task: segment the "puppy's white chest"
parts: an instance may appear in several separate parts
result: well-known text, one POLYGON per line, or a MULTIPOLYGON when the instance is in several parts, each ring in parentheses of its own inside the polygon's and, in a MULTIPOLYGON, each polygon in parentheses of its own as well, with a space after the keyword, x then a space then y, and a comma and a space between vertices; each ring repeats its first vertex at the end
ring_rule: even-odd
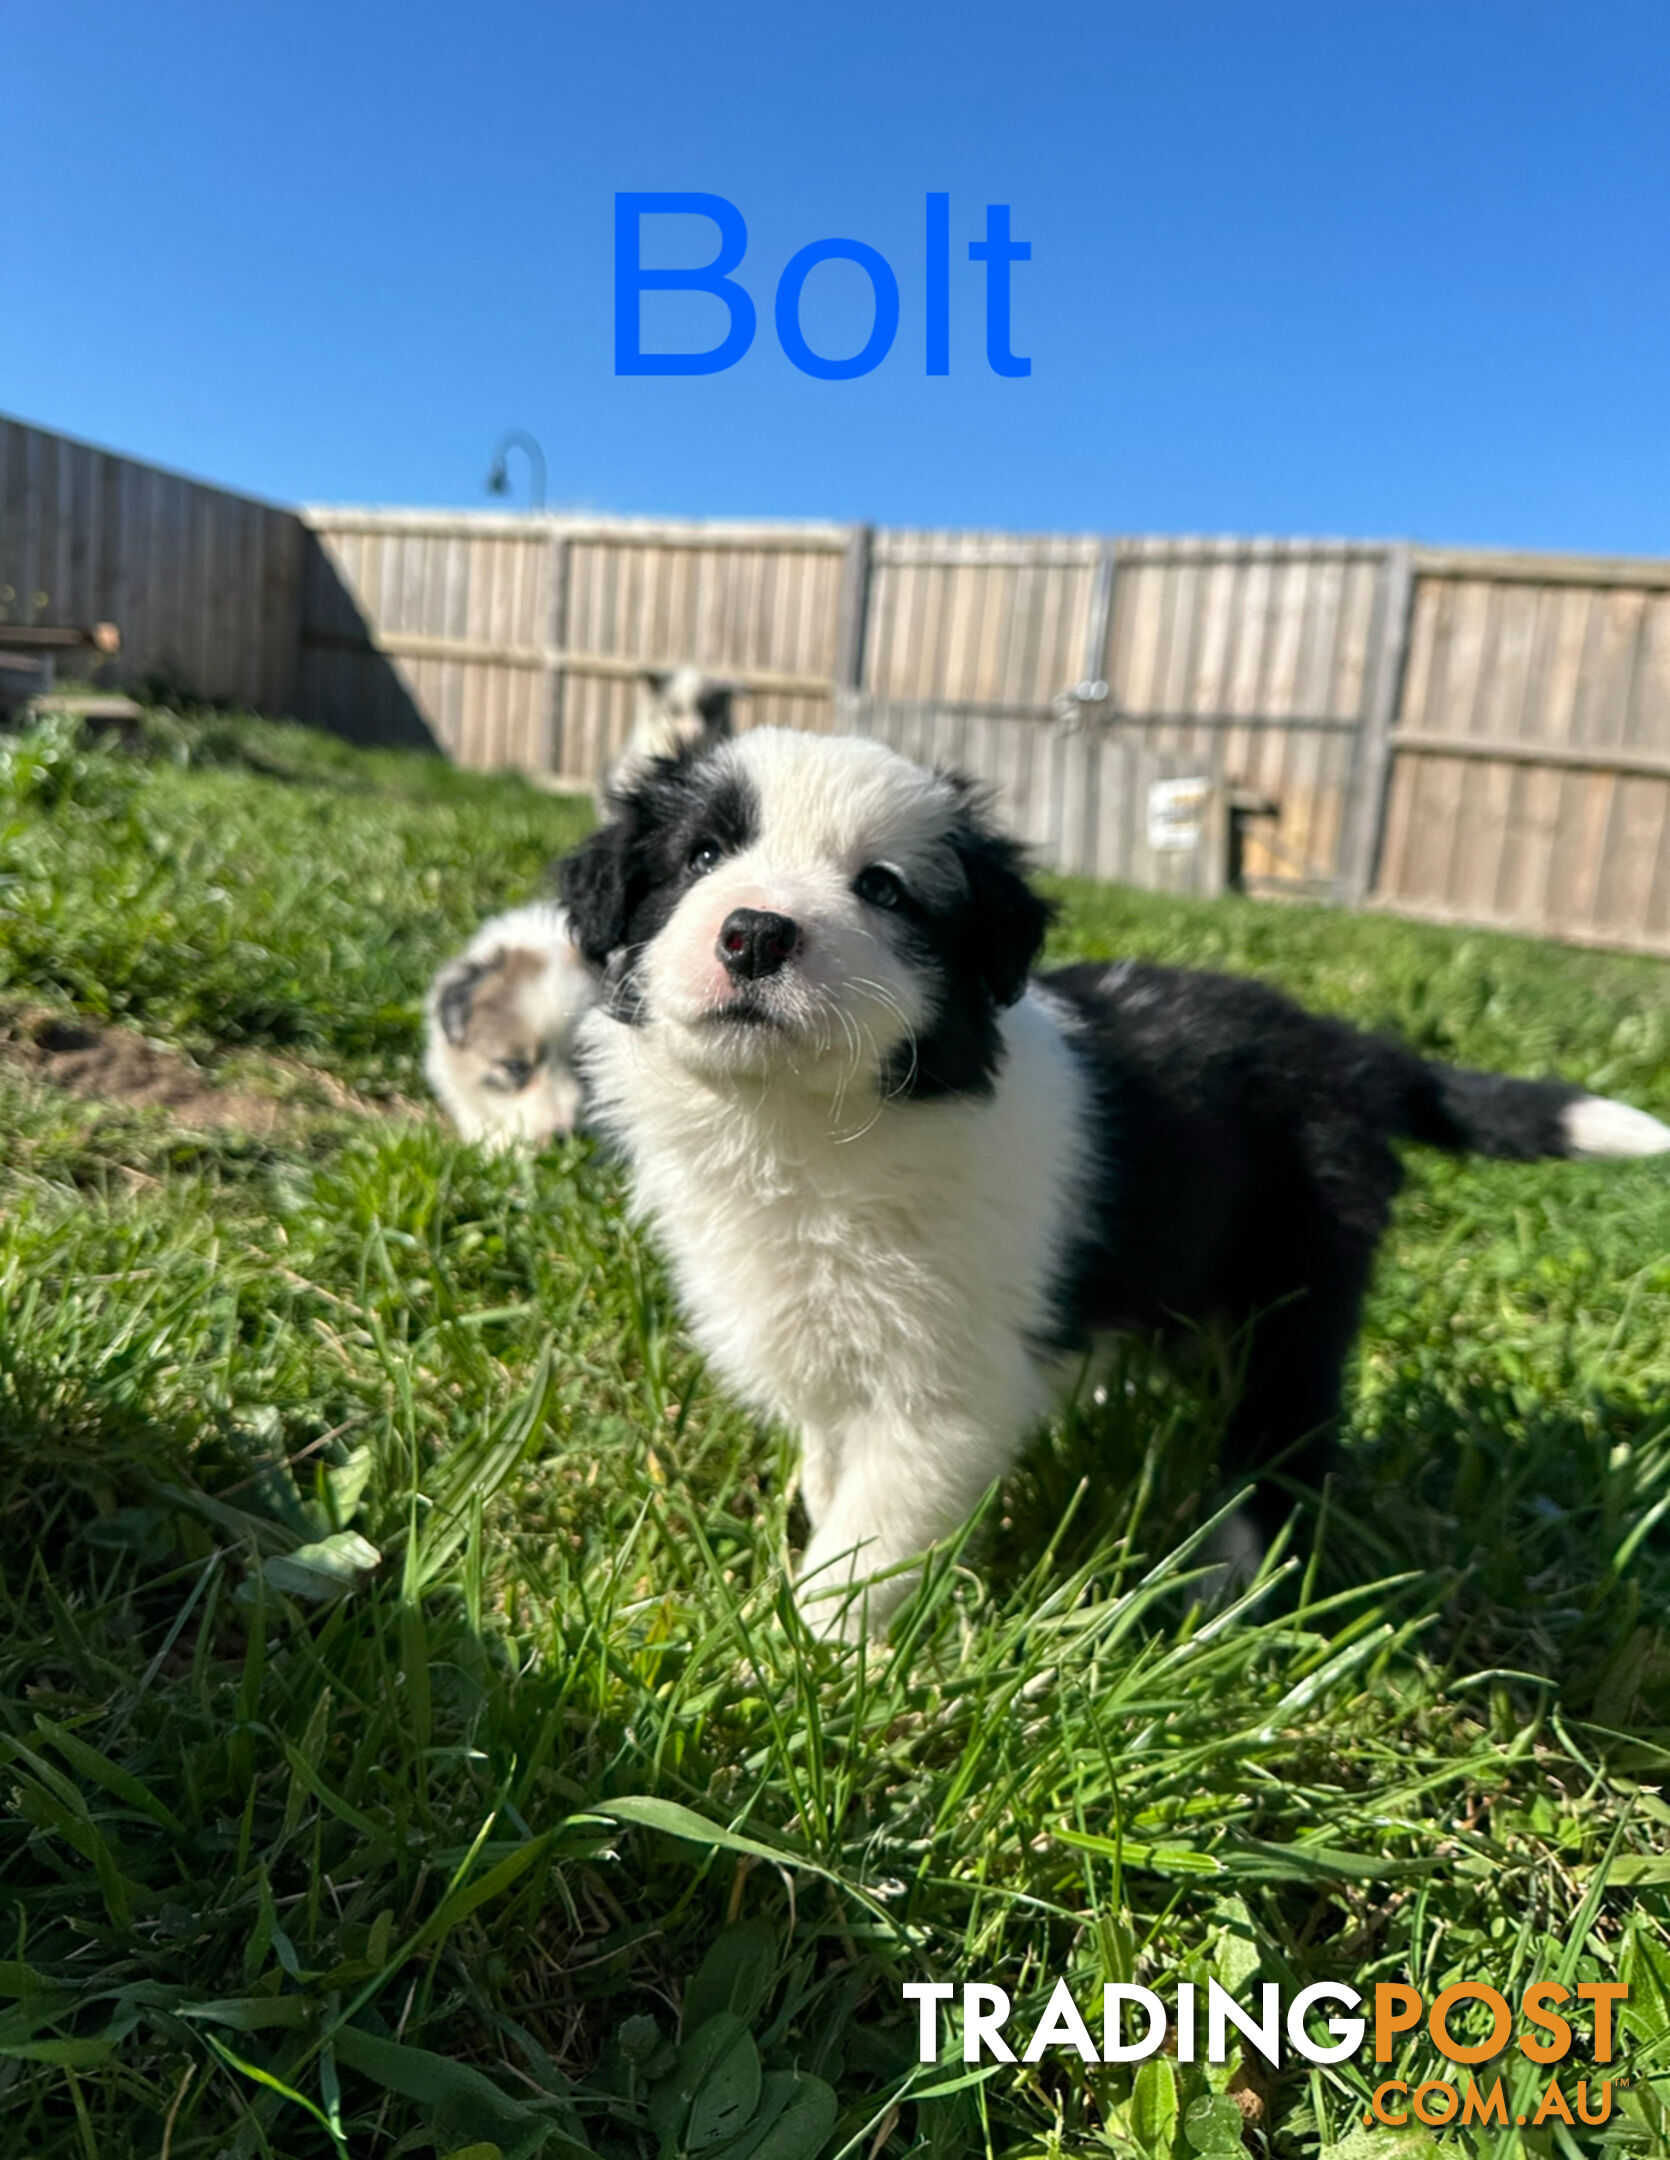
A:
POLYGON ((1052 1287, 1084 1154, 1068 1055, 1047 1011, 1030 997, 1006 1017, 1007 1056, 995 1090, 984 1098, 889 1104, 866 1124, 853 1104, 843 1126, 828 1099, 763 1090, 752 1096, 678 1080, 618 1024, 598 1031, 596 1070, 607 1119, 631 1155, 637 1207, 655 1223, 692 1330, 718 1377, 761 1408, 804 1427, 841 1428, 879 1415, 922 1431, 987 1415, 1011 1434, 1043 1410, 1048 1392, 1032 1346, 1049 1334, 1052 1287))
MULTIPOLYGON (((656 1191, 663 1181, 653 1175, 642 1180, 643 1194, 661 1223, 694 1332, 731 1383, 782 1416, 825 1420, 860 1414, 880 1398, 933 1393, 935 1372, 966 1350, 966 1293, 960 1295, 951 1270, 955 1238, 947 1235, 956 1196, 905 1171, 877 1181, 857 1164, 844 1164, 840 1190, 824 1190, 815 1166, 786 1164, 758 1155, 722 1185, 699 1178, 700 1194, 656 1191)), ((687 1184, 675 1174, 666 1185, 687 1184)))

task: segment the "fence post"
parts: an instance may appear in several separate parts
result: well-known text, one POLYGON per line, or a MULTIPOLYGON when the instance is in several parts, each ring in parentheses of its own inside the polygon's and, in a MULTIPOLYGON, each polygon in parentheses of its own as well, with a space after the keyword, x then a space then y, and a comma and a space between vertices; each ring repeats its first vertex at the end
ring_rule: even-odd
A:
POLYGON ((853 527, 846 547, 838 603, 832 689, 836 720, 838 726, 851 726, 851 711, 843 712, 843 704, 850 706, 852 695, 862 688, 870 591, 874 530, 867 522, 853 527))
POLYGON ((552 521, 548 573, 544 769, 551 774, 565 771, 563 733, 566 674, 563 662, 566 649, 569 606, 570 538, 552 521))
POLYGON ((1410 636, 1414 594, 1413 547, 1405 541, 1389 547, 1382 576, 1379 632, 1356 752, 1346 828, 1342 840, 1339 883, 1340 899, 1349 906, 1360 906, 1372 891, 1381 843, 1393 753, 1392 732, 1402 688, 1410 636))

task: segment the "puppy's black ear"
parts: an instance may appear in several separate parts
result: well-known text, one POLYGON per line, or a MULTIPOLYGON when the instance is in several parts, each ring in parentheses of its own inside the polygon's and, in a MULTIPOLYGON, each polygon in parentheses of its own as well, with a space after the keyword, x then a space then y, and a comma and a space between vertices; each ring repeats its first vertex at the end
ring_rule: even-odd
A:
POLYGON ((463 1047, 467 1041, 475 991, 482 978, 488 971, 488 962, 459 959, 449 964, 436 978, 433 995, 435 1012, 446 1040, 454 1047, 463 1047))
POLYGON ((999 1005, 1012 1005, 1022 994, 1056 908, 1027 883, 1025 850, 991 824, 984 797, 972 783, 958 779, 964 808, 951 837, 967 877, 973 914, 973 956, 990 993, 999 1005))
POLYGON ((602 968, 626 939, 629 907, 627 869, 631 833, 618 818, 602 826, 558 865, 559 888, 579 951, 592 966, 602 968))
POLYGON ((732 704, 736 686, 727 681, 708 683, 697 698, 697 708, 709 731, 715 735, 730 736, 733 727, 732 704))

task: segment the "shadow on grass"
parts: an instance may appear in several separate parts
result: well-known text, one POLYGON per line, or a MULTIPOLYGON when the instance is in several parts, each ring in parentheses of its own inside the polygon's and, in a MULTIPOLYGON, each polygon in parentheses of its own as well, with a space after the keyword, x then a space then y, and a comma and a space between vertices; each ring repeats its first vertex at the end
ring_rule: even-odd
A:
MULTIPOLYGON (((753 1475, 713 1475, 693 1427, 660 1421, 648 1473, 530 1535, 506 1515, 519 1489, 568 1474, 547 1396, 507 1411, 452 1480, 428 1471, 404 1516, 385 1494, 377 1576, 314 1606, 275 1594, 261 1569, 285 1510, 265 1506, 230 1448, 197 1456, 209 1512, 158 1509, 183 1436, 57 1406, 7 1430, 6 1513, 52 1542, 6 1580, 9 1681, 0 1708, 15 1805, 0 1827, 0 1895, 32 2048, 9 2103, 38 2151, 155 2152, 172 2114, 175 2153, 334 2155, 333 2108, 358 2154, 392 2152, 399 2140, 636 2160, 664 2152, 695 2033, 732 2002, 762 2079, 798 2079, 796 2103, 840 2110, 798 2153, 952 2154, 979 2147, 985 2109, 1009 2139, 1121 2120, 1127 2086, 1054 2068, 1009 2087, 916 2100, 901 1976, 988 1973, 1031 1995, 1098 1941, 1146 1941, 1144 1972, 1214 1970, 1236 1942, 1270 1970, 1310 1979, 1377 1943, 1404 1959, 1399 1886, 1427 1884, 1435 1913, 1529 1895, 1517 1793, 1520 1731, 1550 1708, 1617 1726, 1657 1712, 1642 1531, 1665 1468, 1653 1420, 1626 1405, 1566 1408, 1483 1387, 1393 1383, 1330 1496, 1318 1555, 1302 1531, 1293 1548, 1308 1587, 1207 1624, 1186 1581, 1141 1582, 1201 1517, 1219 1408, 1136 1346, 1033 1452, 980 1532, 978 1578, 955 1556, 931 1572, 892 1655, 818 1651, 794 1625, 780 1568, 785 1515, 753 1475), (1499 1731, 1445 1693, 1485 1664, 1516 1707, 1499 1731), (100 1491, 101 1453, 152 1491, 100 1491), (747 1965, 716 1996, 711 1957, 747 1965), (1439 1848, 1502 1874, 1458 1876, 1439 1848)), ((1307 2104, 1293 2079, 1263 2095, 1278 2114, 1307 2104)), ((1551 1941, 1565 1923, 1555 1887, 1542 1887, 1551 1941)), ((657 1386, 688 1401, 694 1375, 672 1369, 657 1386)))
MULTIPOLYGON (((1325 1496, 1283 1480, 1294 1504, 1287 1554, 1298 1563, 1292 1580, 1272 1593, 1275 1607, 1291 1605, 1303 1579, 1316 1595, 1343 1595, 1364 1584, 1407 1577, 1396 1599, 1405 1613, 1425 1615, 1424 1652, 1450 1675, 1498 1668, 1573 1716, 1670 1740, 1670 1561, 1659 1515, 1670 1510, 1670 1399, 1553 1396, 1479 1375, 1439 1378, 1428 1373, 1396 1375, 1350 1415, 1339 1467, 1325 1496)), ((1052 1536, 1068 1569, 1114 1538, 1139 1565, 1150 1565, 1232 1496, 1216 1469, 1227 1394, 1181 1378, 1163 1353, 1130 1342, 1028 1454, 980 1542, 982 1561, 998 1594, 1022 1578, 1052 1536)))

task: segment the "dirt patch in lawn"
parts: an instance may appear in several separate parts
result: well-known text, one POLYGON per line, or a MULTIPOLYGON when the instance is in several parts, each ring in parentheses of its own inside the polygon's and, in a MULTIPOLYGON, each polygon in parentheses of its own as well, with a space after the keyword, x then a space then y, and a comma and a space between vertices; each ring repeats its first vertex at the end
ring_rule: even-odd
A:
POLYGON ((416 1106, 398 1099, 374 1104, 315 1068, 272 1059, 274 1092, 262 1092, 216 1076, 182 1052, 157 1043, 128 1028, 77 1015, 24 1010, 0 1011, 0 1062, 80 1097, 125 1108, 159 1107, 181 1126, 198 1130, 229 1127, 264 1136, 311 1113, 334 1112, 364 1115, 421 1114, 416 1106))

